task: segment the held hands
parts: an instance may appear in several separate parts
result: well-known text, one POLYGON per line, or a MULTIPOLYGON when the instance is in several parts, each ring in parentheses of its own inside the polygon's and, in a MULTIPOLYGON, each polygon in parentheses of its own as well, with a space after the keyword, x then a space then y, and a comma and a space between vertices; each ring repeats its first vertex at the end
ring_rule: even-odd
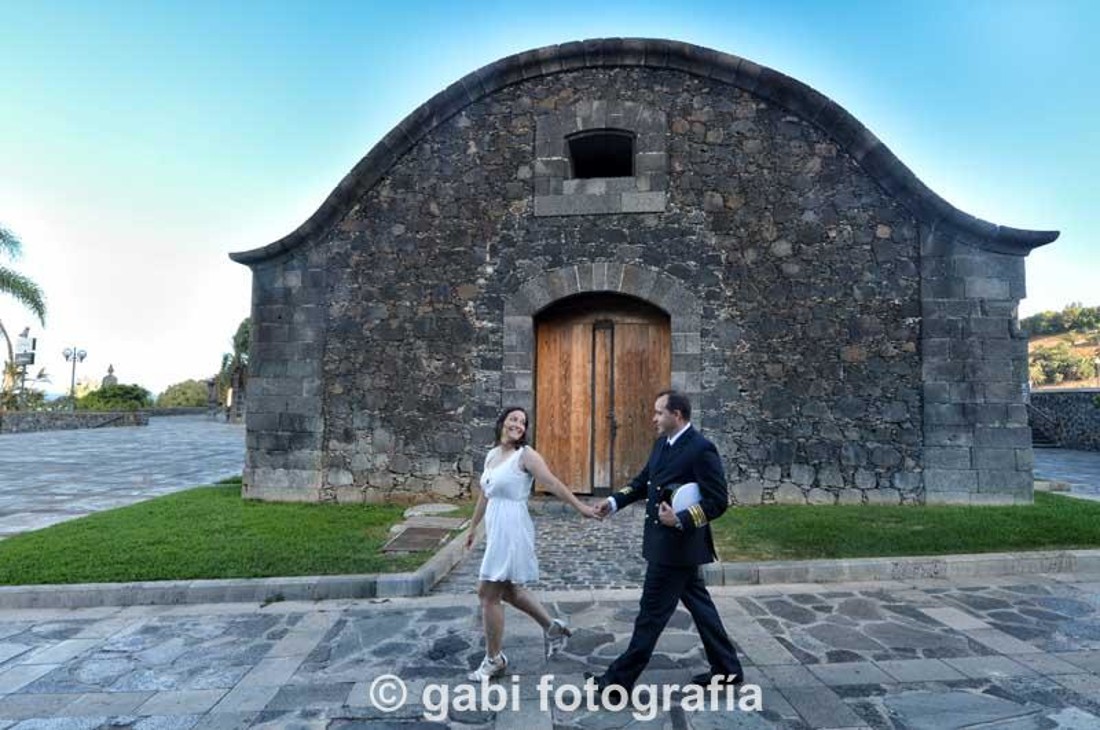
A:
POLYGON ((597 519, 601 520, 607 517, 611 514, 611 506, 608 500, 604 499, 597 504, 593 509, 597 519))
POLYGON ((590 519, 602 520, 603 516, 597 508, 586 504, 582 504, 579 511, 583 517, 590 519))

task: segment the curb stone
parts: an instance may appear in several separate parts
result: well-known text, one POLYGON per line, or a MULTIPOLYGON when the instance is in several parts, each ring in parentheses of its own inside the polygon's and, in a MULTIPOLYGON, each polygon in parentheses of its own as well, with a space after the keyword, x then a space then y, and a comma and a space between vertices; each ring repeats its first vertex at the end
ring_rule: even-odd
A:
POLYGON ((888 581, 933 578, 971 578, 1048 573, 1100 573, 1100 549, 1026 552, 822 560, 745 562, 720 563, 704 566, 704 577, 709 586, 724 585, 888 581))
MULTIPOLYGON (((411 597, 426 595, 468 552, 465 545, 468 528, 459 533, 415 572, 380 574, 310 576, 239 579, 215 579, 113 583, 0 586, 0 609, 51 608, 82 608, 108 606, 202 604, 211 603, 269 603, 287 601, 314 601, 336 599, 411 597)), ((475 538, 480 540, 485 526, 479 524, 475 538)))
MULTIPOLYGON (((264 603, 291 601, 424 596, 467 554, 465 542, 469 529, 461 532, 415 572, 388 574, 317 576, 271 578, 29 586, 0 586, 0 610, 32 608, 81 608, 103 606, 199 604, 210 603, 264 603)), ((704 578, 709 586, 724 586, 799 583, 865 582, 943 578, 973 578, 1050 573, 1100 574, 1100 550, 1068 550, 1056 551, 826 560, 715 563, 703 567, 704 578)), ((483 525, 478 525, 476 539, 483 536, 483 525)))

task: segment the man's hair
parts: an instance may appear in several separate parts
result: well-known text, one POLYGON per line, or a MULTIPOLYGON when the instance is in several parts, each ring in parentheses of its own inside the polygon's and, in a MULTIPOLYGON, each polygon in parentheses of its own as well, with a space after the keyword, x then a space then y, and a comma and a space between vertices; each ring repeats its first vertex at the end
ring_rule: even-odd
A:
POLYGON ((689 421, 691 416, 691 403, 688 397, 683 393, 674 389, 669 389, 659 392, 657 397, 667 396, 666 409, 670 412, 679 411, 682 417, 685 421, 689 421))
POLYGON ((517 406, 512 406, 504 409, 497 418, 495 429, 495 445, 499 445, 502 441, 503 431, 505 421, 511 413, 518 411, 524 414, 526 425, 523 436, 516 443, 516 447, 526 446, 528 442, 527 438, 530 426, 530 421, 528 413, 524 408, 517 406))

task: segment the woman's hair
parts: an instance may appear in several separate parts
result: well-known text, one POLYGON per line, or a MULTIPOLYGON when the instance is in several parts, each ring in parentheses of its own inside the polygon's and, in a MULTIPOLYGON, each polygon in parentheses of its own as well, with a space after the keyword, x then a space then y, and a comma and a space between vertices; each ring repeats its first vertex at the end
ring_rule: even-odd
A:
POLYGON ((518 447, 527 445, 527 439, 530 423, 529 415, 524 408, 517 406, 505 408, 500 414, 497 419, 495 429, 495 445, 501 444, 502 440, 503 429, 506 418, 512 413, 517 411, 522 412, 525 418, 525 428, 523 436, 517 441, 516 446, 518 447))

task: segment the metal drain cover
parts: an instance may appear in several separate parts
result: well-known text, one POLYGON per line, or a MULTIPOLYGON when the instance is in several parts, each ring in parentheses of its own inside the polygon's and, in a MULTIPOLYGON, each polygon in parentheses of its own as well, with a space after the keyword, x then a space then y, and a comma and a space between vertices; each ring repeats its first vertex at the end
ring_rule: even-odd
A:
POLYGON ((444 541, 451 530, 431 527, 408 527, 393 538, 382 547, 383 552, 411 552, 437 549, 444 541))

